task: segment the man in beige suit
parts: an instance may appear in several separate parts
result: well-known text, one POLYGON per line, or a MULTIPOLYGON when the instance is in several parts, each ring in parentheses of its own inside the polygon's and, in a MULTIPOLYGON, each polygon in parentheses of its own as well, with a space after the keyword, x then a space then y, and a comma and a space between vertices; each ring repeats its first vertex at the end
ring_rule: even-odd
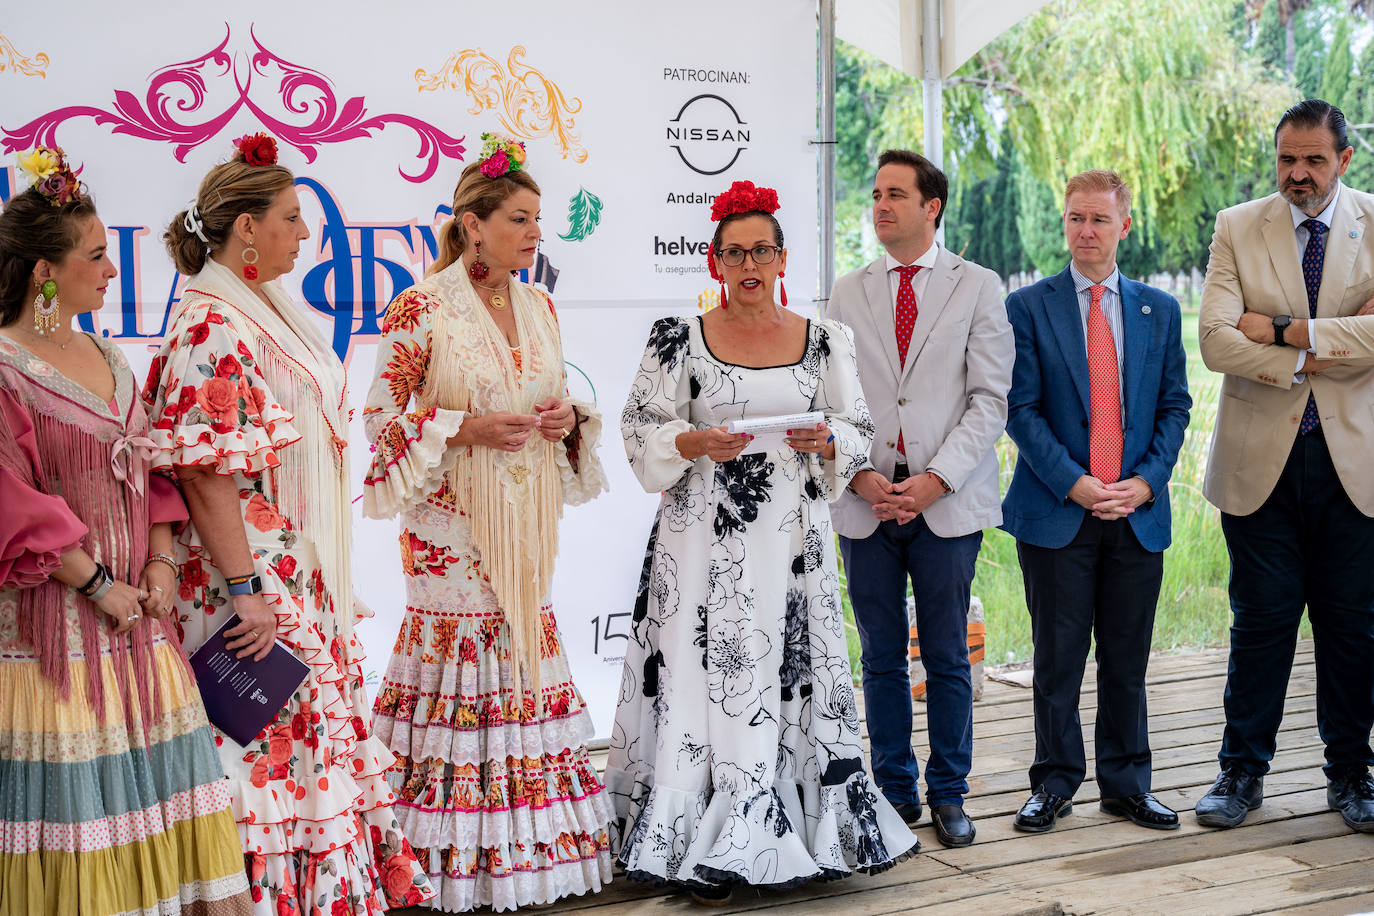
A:
POLYGON ((1289 108, 1276 127, 1278 193, 1219 213, 1203 295, 1200 326, 1201 352, 1209 368, 1225 374, 1204 488, 1205 496, 1218 507, 1232 565, 1229 591, 1233 617, 1220 777, 1195 808, 1200 824, 1234 827, 1263 802, 1263 779, 1274 751, 1300 619, 1306 606, 1316 642, 1318 727, 1325 746, 1328 803, 1355 830, 1374 833, 1374 785, 1370 736, 1374 720, 1374 400, 1374 197, 1339 182, 1353 156, 1341 110, 1317 99, 1289 108))
POLYGON ((948 847, 971 844, 976 830, 962 808, 972 756, 972 697, 965 617, 983 528, 1000 524, 999 475, 994 445, 1004 429, 1015 348, 997 276, 937 245, 936 234, 948 195, 945 175, 925 158, 905 150, 889 150, 880 156, 873 194, 875 230, 887 254, 837 280, 825 313, 854 329, 862 387, 877 430, 868 469, 859 472, 832 509, 862 648, 862 677, 875 778, 886 797, 911 824, 922 816, 916 760, 911 747, 912 703, 907 665, 906 581, 913 584, 922 661, 927 674, 929 760, 926 769, 926 798, 939 841, 948 847))

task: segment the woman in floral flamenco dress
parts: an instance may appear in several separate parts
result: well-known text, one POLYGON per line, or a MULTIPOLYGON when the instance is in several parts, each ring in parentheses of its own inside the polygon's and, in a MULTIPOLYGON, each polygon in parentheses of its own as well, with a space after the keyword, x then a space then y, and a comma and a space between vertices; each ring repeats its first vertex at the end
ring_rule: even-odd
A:
POLYGON ((156 466, 174 470, 182 482, 192 521, 176 545, 183 569, 176 610, 186 648, 193 650, 235 613, 242 622, 227 630, 229 648, 261 660, 278 640, 310 668, 305 680, 277 716, 245 748, 217 731, 254 900, 260 916, 370 914, 423 901, 433 893, 399 829, 385 772, 393 757, 367 727, 361 647, 352 630, 359 613, 350 582, 351 527, 344 369, 304 309, 292 302, 276 278, 290 271, 306 230, 290 170, 276 164, 276 142, 260 133, 238 140, 236 157, 207 173, 193 205, 174 219, 164 238, 180 272, 190 276, 144 390, 158 452, 156 466))
POLYGON ((377 450, 365 482, 365 512, 372 517, 402 516, 401 552, 407 588, 405 617, 374 711, 374 727, 398 758, 389 776, 398 795, 402 823, 439 894, 430 905, 455 913, 485 906, 504 911, 598 890, 611 879, 609 805, 585 748, 593 727, 573 682, 548 597, 562 506, 587 501, 606 487, 595 451, 602 422, 592 406, 569 399, 557 321, 550 299, 511 274, 532 265, 539 236, 539 188, 524 169, 524 147, 486 135, 483 159, 466 167, 459 179, 439 258, 425 280, 399 295, 386 312, 375 380, 367 401, 367 431, 377 450))
POLYGON ((685 886, 700 903, 722 905, 736 886, 777 887, 886 869, 919 849, 915 838, 866 773, 844 633, 829 505, 866 461, 874 429, 858 378, 852 333, 839 322, 807 320, 773 301, 787 262, 775 191, 739 181, 713 201, 712 218, 718 222, 707 262, 722 285, 721 307, 694 319, 665 317, 655 323, 622 415, 621 428, 630 465, 646 490, 663 494, 649 542, 627 652, 606 777, 620 826, 618 857, 632 879, 685 886), (821 422, 787 430, 786 441, 754 450, 749 435, 728 433, 728 420, 821 413, 821 422))

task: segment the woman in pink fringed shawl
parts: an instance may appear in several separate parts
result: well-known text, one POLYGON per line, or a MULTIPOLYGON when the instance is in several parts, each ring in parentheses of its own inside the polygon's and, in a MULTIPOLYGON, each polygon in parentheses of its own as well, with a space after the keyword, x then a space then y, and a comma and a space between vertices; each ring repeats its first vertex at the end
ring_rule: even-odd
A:
POLYGON ((97 310, 115 270, 106 253, 106 233, 90 200, 58 150, 39 150, 19 160, 36 185, 13 198, 0 214, 0 601, 0 886, 0 913, 246 913, 251 905, 223 774, 191 672, 168 616, 176 585, 171 526, 188 518, 185 505, 169 479, 147 473, 152 450, 145 413, 127 363, 115 345, 71 328, 72 315, 97 310))

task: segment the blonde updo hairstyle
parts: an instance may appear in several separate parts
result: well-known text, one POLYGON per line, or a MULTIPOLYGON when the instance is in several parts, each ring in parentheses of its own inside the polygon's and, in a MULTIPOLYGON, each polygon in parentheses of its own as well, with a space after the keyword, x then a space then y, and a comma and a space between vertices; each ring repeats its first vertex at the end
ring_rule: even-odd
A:
POLYGON ((197 274, 203 268, 209 254, 222 250, 229 240, 235 222, 244 212, 260 219, 264 216, 280 192, 294 184, 294 176, 290 170, 280 165, 251 165, 244 161, 240 152, 234 158, 212 168, 202 181, 194 204, 206 241, 187 228, 187 211, 180 212, 172 220, 162 238, 177 268, 183 275, 197 274))
POLYGON ((467 234, 461 222, 464 213, 470 212, 483 222, 510 197, 522 189, 529 190, 537 195, 541 194, 540 188, 526 170, 511 171, 496 178, 487 177, 480 172, 480 162, 473 162, 463 169, 457 184, 452 204, 453 218, 444 225, 440 235, 440 247, 438 256, 425 274, 430 275, 447 268, 460 258, 468 244, 467 234))

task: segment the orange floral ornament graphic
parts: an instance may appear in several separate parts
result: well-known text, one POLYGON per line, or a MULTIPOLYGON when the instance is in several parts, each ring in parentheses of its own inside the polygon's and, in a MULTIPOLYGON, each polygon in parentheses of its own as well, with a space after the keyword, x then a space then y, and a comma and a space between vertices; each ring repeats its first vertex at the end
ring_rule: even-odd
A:
POLYGON ((4 34, 0 33, 0 73, 8 70, 21 74, 46 78, 46 70, 51 60, 45 53, 39 52, 30 58, 21 54, 14 45, 4 34))
POLYGON ((574 129, 576 120, 571 116, 581 111, 582 101, 578 98, 567 99, 557 84, 523 61, 527 49, 517 44, 509 53, 505 67, 480 49, 467 49, 453 55, 433 74, 418 68, 414 75, 420 91, 440 91, 446 89, 466 92, 473 100, 470 115, 493 110, 508 133, 531 140, 553 135, 563 156, 580 163, 587 161, 588 153, 574 129))

